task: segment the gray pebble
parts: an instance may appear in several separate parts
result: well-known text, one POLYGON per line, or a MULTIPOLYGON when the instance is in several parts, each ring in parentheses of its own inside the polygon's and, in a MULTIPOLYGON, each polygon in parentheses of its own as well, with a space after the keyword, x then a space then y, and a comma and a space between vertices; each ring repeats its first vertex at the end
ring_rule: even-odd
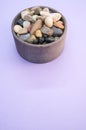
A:
POLYGON ((53 32, 53 36, 58 37, 56 36, 60 36, 64 33, 63 32, 61 29, 54 27, 52 27, 53 32))
POLYGON ((19 35, 20 34, 17 35, 20 39, 24 41, 30 37, 30 34, 28 32, 27 34, 19 35))

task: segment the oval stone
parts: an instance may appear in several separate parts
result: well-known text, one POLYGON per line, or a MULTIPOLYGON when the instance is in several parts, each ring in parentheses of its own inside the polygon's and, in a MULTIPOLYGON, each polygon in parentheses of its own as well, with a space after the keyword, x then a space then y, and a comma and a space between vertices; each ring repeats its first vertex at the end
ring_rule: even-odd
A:
POLYGON ((18 33, 21 29, 22 31, 22 27, 19 25, 15 25, 13 29, 15 33, 18 33))
POLYGON ((45 25, 49 27, 52 27, 53 25, 53 19, 50 17, 46 17, 45 20, 45 25))
POLYGON ((61 29, 54 27, 52 27, 53 32, 53 36, 58 37, 56 36, 60 36, 64 33, 63 32, 61 29))
POLYGON ((26 34, 21 35, 17 34, 17 35, 20 39, 24 41, 30 37, 30 34, 28 33, 26 34))
POLYGON ((28 21, 24 21, 23 23, 23 27, 28 29, 30 25, 30 22, 28 21))

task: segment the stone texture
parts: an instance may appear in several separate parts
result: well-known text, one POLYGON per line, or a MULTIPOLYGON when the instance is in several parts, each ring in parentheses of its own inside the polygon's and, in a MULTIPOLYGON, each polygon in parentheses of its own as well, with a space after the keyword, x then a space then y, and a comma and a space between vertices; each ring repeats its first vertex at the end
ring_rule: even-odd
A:
POLYGON ((54 22, 59 21, 61 18, 62 17, 60 13, 51 13, 51 17, 53 18, 54 22))
POLYGON ((36 37, 42 37, 42 33, 41 30, 37 30, 35 34, 36 37))
POLYGON ((34 44, 38 42, 38 41, 34 35, 31 35, 27 40, 26 38, 26 42, 34 44))
POLYGON ((28 29, 30 26, 30 22, 28 21, 24 21, 23 23, 23 27, 28 29))
POLYGON ((21 29, 22 31, 22 27, 19 25, 15 25, 13 29, 15 33, 18 33, 21 29))
POLYGON ((54 22, 54 26, 60 28, 60 29, 64 29, 64 26, 62 21, 57 21, 59 22, 54 22))
POLYGON ((30 33, 33 34, 39 29, 42 27, 42 20, 40 19, 38 19, 33 25, 30 33))
POLYGON ((30 34, 28 33, 26 34, 21 35, 17 34, 17 35, 20 39, 24 41, 30 37, 30 34))
POLYGON ((52 27, 53 25, 53 19, 50 17, 46 17, 45 20, 45 25, 48 27, 52 27))
POLYGON ((23 27, 23 24, 24 20, 20 19, 17 21, 17 24, 23 27))
POLYGON ((64 33, 63 32, 61 29, 54 27, 52 27, 53 32, 53 36, 58 37, 56 36, 60 36, 64 33))
POLYGON ((44 25, 41 29, 41 30, 43 34, 47 34, 48 36, 52 36, 53 34, 53 30, 45 26, 44 25))

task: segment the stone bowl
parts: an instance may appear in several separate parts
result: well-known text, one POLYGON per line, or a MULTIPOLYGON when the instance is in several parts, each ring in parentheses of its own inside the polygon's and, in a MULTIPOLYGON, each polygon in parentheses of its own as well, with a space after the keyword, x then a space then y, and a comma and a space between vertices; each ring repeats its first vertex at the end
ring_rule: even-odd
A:
MULTIPOLYGON (((44 44, 40 45, 28 43, 23 41, 18 38, 13 29, 14 25, 15 25, 17 20, 19 19, 21 15, 20 14, 21 12, 17 14, 13 20, 11 28, 13 36, 17 50, 20 55, 21 56, 25 59, 29 61, 29 62, 38 63, 46 63, 51 61, 58 57, 62 52, 64 48, 66 35, 67 29, 67 25, 65 17, 60 12, 55 10, 55 9, 48 7, 46 8, 48 8, 53 12, 58 12, 62 15, 62 19, 64 23, 65 28, 63 33, 61 37, 56 41, 52 42, 48 44, 44 44)), ((43 8, 46 6, 39 6, 43 8)))

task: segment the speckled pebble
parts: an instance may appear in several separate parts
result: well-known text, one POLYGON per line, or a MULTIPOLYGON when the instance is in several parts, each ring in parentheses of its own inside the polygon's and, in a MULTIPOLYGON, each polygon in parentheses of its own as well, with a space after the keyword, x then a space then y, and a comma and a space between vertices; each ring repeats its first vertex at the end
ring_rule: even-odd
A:
POLYGON ((46 35, 52 36, 53 34, 53 30, 45 26, 41 28, 41 30, 43 34, 48 34, 46 35))
POLYGON ((56 36, 60 36, 64 33, 63 32, 61 29, 54 27, 52 27, 53 32, 53 36, 58 37, 56 36))

